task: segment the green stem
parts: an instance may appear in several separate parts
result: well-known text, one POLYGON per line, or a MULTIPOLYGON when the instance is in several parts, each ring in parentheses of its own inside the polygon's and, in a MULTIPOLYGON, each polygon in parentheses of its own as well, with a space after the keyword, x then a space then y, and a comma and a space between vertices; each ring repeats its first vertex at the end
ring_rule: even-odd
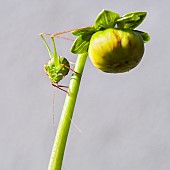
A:
POLYGON ((73 74, 70 81, 69 90, 69 95, 67 95, 65 101, 62 112, 56 135, 54 142, 50 160, 48 168, 48 170, 61 170, 63 157, 69 130, 75 105, 78 92, 82 74, 87 57, 87 53, 82 54, 78 55, 75 66, 74 71, 79 73, 80 74, 73 73, 73 74))

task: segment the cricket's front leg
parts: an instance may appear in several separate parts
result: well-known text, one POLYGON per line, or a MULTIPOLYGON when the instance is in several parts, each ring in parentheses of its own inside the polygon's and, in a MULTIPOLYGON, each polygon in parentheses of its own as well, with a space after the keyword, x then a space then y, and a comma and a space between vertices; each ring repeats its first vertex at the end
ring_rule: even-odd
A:
POLYGON ((79 73, 75 71, 71 68, 64 64, 60 64, 63 66, 75 73, 78 74, 79 74, 79 73))

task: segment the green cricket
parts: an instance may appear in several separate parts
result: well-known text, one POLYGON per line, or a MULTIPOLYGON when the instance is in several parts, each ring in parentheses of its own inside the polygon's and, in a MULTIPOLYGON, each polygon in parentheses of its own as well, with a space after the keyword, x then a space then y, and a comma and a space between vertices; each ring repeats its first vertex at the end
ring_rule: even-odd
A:
POLYGON ((68 60, 67 59, 63 57, 58 55, 57 52, 55 43, 54 36, 51 35, 52 44, 54 51, 52 52, 48 44, 43 35, 43 33, 41 33, 40 36, 42 39, 47 49, 50 56, 50 59, 47 64, 44 65, 44 66, 46 73, 50 79, 51 80, 51 84, 55 87, 65 92, 69 95, 68 91, 62 88, 68 88, 68 86, 59 85, 58 83, 69 73, 69 70, 78 74, 79 73, 75 72, 71 67, 70 69, 70 64, 68 60))

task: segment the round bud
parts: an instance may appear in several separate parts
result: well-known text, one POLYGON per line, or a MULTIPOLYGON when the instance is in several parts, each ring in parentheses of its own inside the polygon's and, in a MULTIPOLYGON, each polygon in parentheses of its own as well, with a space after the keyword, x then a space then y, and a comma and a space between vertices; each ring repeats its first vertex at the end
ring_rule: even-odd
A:
POLYGON ((119 73, 126 72, 132 69, 138 65, 142 58, 144 51, 144 43, 142 37, 136 32, 132 30, 125 30, 109 28, 105 30, 94 33, 91 38, 88 53, 89 51, 89 56, 94 66, 104 72, 113 73, 119 73))

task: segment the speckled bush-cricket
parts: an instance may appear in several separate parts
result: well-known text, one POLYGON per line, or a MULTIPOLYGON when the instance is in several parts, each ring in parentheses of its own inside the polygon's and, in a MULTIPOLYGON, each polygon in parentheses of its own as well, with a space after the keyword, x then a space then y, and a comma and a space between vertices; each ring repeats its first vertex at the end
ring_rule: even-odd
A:
POLYGON ((48 76, 51 80, 52 85, 65 92, 69 95, 68 91, 62 88, 69 88, 66 86, 61 85, 57 84, 69 73, 69 69, 70 70, 76 73, 73 69, 70 68, 70 66, 69 61, 65 58, 61 56, 60 57, 57 53, 54 37, 55 36, 51 36, 52 43, 54 52, 53 53, 48 45, 48 44, 43 35, 43 33, 41 33, 40 36, 42 39, 47 49, 50 56, 50 59, 47 64, 44 65, 45 70, 48 76))

